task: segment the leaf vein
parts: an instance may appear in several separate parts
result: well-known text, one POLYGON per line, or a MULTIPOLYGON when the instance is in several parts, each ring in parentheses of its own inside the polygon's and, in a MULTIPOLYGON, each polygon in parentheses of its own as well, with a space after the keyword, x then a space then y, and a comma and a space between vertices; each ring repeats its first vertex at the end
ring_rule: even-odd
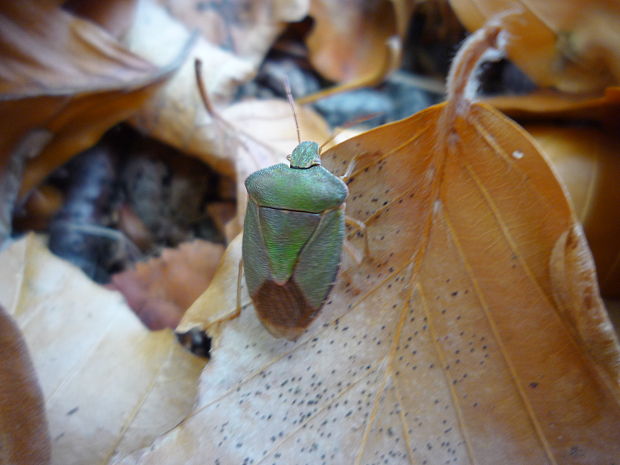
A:
MULTIPOLYGON (((510 373, 512 380, 531 421, 537 436, 549 460, 552 464, 557 465, 549 444, 542 430, 542 426, 537 418, 532 406, 528 400, 521 383, 519 381, 519 377, 513 364, 508 355, 507 350, 500 336, 499 331, 490 313, 489 306, 485 299, 482 291, 464 252, 457 235, 446 212, 444 212, 444 218, 450 235, 462 261, 467 274, 470 278, 484 315, 489 324, 494 338, 500 350, 502 356, 510 373)), ((481 190, 484 187, 480 186, 481 190)), ((504 231, 504 234, 508 233, 504 231)))

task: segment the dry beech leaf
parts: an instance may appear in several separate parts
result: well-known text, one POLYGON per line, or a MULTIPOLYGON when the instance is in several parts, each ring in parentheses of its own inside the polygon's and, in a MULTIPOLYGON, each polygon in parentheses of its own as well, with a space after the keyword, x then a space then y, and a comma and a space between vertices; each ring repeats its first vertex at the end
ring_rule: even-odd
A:
POLYGON ((541 2, 505 0, 450 0, 454 10, 467 29, 473 31, 481 27, 491 19, 501 14, 510 14, 502 22, 502 26, 508 34, 506 48, 509 57, 541 87, 553 87, 566 92, 579 93, 601 91, 607 86, 617 84, 620 80, 620 4, 606 0, 596 0, 585 3, 577 0, 554 0, 541 2))
POLYGON ((620 276, 615 261, 618 254, 617 240, 619 229, 615 207, 620 199, 616 181, 620 167, 617 154, 618 117, 620 113, 620 87, 606 88, 604 96, 573 96, 550 91, 540 91, 524 96, 499 96, 485 101, 510 115, 526 122, 525 127, 534 137, 550 158, 570 194, 578 219, 582 222, 597 265, 597 271, 602 292, 607 296, 619 296, 620 276))
MULTIPOLYGON (((463 463, 480 464, 517 463, 608 464, 620 455, 620 398, 618 345, 600 300, 589 255, 562 187, 526 132, 490 106, 453 99, 401 121, 377 128, 341 143, 323 154, 324 165, 341 175, 352 159, 358 160, 348 188, 347 214, 366 223, 370 253, 359 266, 344 256, 338 281, 319 317, 296 342, 274 339, 259 323, 244 294, 242 302, 246 307, 237 319, 216 322, 211 361, 203 372, 197 405, 189 418, 146 449, 125 458, 120 464, 198 464, 208 460, 219 464, 260 463, 463 463)), ((230 245, 211 285, 212 305, 227 319, 236 307, 238 239, 230 245), (218 296, 216 286, 225 283, 218 296)), ((351 229, 347 235, 353 246, 363 250, 363 238, 351 229)))
POLYGON ((187 415, 194 399, 197 378, 205 363, 183 350, 169 331, 151 332, 146 330, 124 303, 121 295, 97 286, 73 266, 52 255, 36 237, 29 235, 0 253, 0 300, 20 327, 28 344, 44 396, 52 441, 52 463, 60 465, 87 464, 107 464, 115 454, 124 455, 151 442, 154 437, 169 429, 187 415))
POLYGON ((4 95, 0 105, 0 177, 4 201, 0 218, 7 225, 18 188, 23 197, 47 175, 74 155, 95 143, 105 130, 129 116, 150 97, 161 83, 167 79, 176 65, 167 63, 167 67, 160 69, 126 50, 104 31, 91 22, 77 18, 50 3, 42 2, 6 2, 0 8, 0 56, 0 92, 4 95))
POLYGON ((570 322, 570 327, 574 332, 575 338, 581 342, 593 359, 602 359, 608 357, 603 363, 608 366, 620 367, 617 351, 617 342, 612 338, 600 338, 601 333, 613 333, 614 329, 611 322, 604 313, 589 310, 605 307, 592 283, 596 282, 595 269, 591 255, 583 252, 588 249, 581 228, 576 226, 571 230, 564 232, 557 241, 552 251, 550 266, 550 274, 553 286, 553 296, 558 309, 566 320, 570 322))
MULTIPOLYGON (((234 175, 234 160, 223 140, 221 129, 206 112, 198 91, 193 61, 197 58, 203 62, 205 85, 214 104, 220 104, 229 100, 238 84, 249 80, 255 72, 254 65, 223 50, 201 38, 197 38, 185 61, 170 82, 133 117, 131 122, 142 131, 190 155, 198 157, 217 170, 227 175, 234 175)), ((191 31, 183 24, 174 19, 163 8, 151 1, 139 2, 135 20, 126 40, 129 49, 157 63, 166 63, 174 54, 177 46, 191 37, 191 31)))
POLYGON ((0 433, 2 440, 2 448, 0 452, 0 465, 43 465, 49 463, 51 449, 43 398, 26 344, 20 330, 5 309, 0 304, 0 351, 2 358, 0 365, 0 433))
POLYGON ((617 153, 618 141, 617 133, 611 131, 607 132, 597 127, 557 126, 551 124, 535 123, 525 125, 525 129, 533 136, 549 157, 570 195, 577 217, 582 224, 591 250, 595 260, 599 284, 604 295, 611 297, 620 297, 620 245, 618 241, 620 234, 620 219, 617 212, 620 201, 620 190, 617 182, 620 177, 620 158, 617 153))
POLYGON ((609 87, 602 96, 595 96, 573 95, 547 90, 537 91, 531 94, 522 96, 502 96, 485 99, 485 102, 499 109, 514 118, 527 119, 543 119, 548 120, 552 119, 573 120, 593 120, 614 127, 618 124, 618 114, 620 114, 620 87, 609 87))
POLYGON ((159 257, 137 264, 134 268, 113 275, 110 287, 123 293, 128 304, 150 330, 169 328, 175 328, 185 311, 208 286, 224 249, 222 245, 202 240, 196 240, 181 244, 176 249, 165 249, 159 257))
POLYGON ((188 0, 184 1, 166 0, 157 0, 159 4, 191 30, 197 29, 206 40, 241 57, 251 61, 257 69, 264 57, 288 22, 294 22, 301 21, 308 12, 309 0, 289 0, 285 1, 263 0, 237 0, 223 2, 219 0, 188 0))
POLYGON ((393 53, 388 45, 388 39, 393 36, 403 36, 409 17, 413 10, 413 3, 400 1, 382 0, 373 2, 363 1, 351 1, 345 5, 341 2, 330 0, 311 0, 310 14, 316 22, 306 41, 309 51, 309 58, 315 69, 326 78, 338 82, 355 80, 361 77, 375 74, 377 68, 385 68, 385 72, 391 71, 390 67, 384 64, 392 60, 389 55, 393 53))
MULTIPOLYGON (((292 108, 286 100, 278 99, 267 99, 265 100, 245 100, 230 106, 222 111, 222 116, 236 128, 241 131, 272 148, 273 154, 269 159, 256 161, 255 166, 265 167, 277 162, 279 158, 291 153, 298 143, 296 126, 292 108)), ((324 119, 317 113, 309 107, 295 107, 297 115, 301 140, 313 140, 322 142, 330 137, 330 130, 324 119)))

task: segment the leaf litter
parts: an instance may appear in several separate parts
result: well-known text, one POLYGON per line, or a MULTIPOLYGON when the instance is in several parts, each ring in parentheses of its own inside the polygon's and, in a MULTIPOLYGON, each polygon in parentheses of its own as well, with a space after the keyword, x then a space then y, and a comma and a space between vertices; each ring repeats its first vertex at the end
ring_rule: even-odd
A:
MULTIPOLYGON (((206 326, 213 337, 214 360, 204 373, 197 408, 181 425, 160 438, 153 446, 126 458, 123 462, 189 463, 207 459, 222 463, 281 462, 285 463, 464 462, 593 463, 618 455, 614 424, 618 423, 618 348, 596 288, 593 263, 563 191, 525 133, 490 108, 452 100, 450 104, 429 109, 409 119, 364 134, 325 153, 325 164, 339 174, 357 155, 357 169, 350 181, 349 214, 366 222, 372 249, 360 266, 345 255, 338 285, 318 321, 295 343, 273 340, 259 325, 243 293, 244 312, 235 317, 238 241, 231 243, 212 286, 194 305, 183 324, 206 326), (216 311, 204 319, 205 302, 216 311)), ((104 378, 77 372, 74 392, 91 395, 83 386, 104 385, 107 403, 87 402, 87 408, 51 403, 55 463, 92 462, 92 456, 114 461, 158 435, 187 415, 173 409, 172 420, 161 427, 162 405, 157 393, 136 407, 147 431, 135 421, 112 434, 127 404, 122 386, 143 375, 141 371, 114 377, 115 383, 99 383, 110 376, 107 364, 133 358, 124 349, 144 350, 140 332, 130 323, 120 339, 114 332, 101 343, 114 354, 103 353, 90 369, 107 373, 104 378), (97 442, 79 436, 102 424, 97 442), (111 415, 103 422, 102 410, 83 411, 101 406, 111 415), (59 424, 68 426, 68 435, 57 434, 59 424)), ((106 325, 87 325, 79 313, 76 321, 62 313, 60 331, 53 323, 54 307, 70 307, 101 298, 105 307, 115 304, 97 295, 70 292, 72 301, 49 296, 62 273, 21 281, 9 266, 3 298, 15 291, 25 311, 18 319, 30 344, 43 344, 34 365, 53 352, 46 342, 64 328, 67 335, 53 341, 68 344, 55 359, 72 363, 84 343, 84 327, 99 330, 106 325), (28 318, 30 306, 46 310, 28 318)), ((199 144, 218 129, 198 138, 195 86, 186 65, 175 91, 159 97, 134 121, 161 137, 232 172, 240 150, 218 153, 218 146, 199 144), (157 119, 166 104, 168 118, 157 119)), ((215 99, 229 97, 237 78, 251 72, 241 61, 200 49, 217 62, 226 64, 210 75, 215 99)), ((189 409, 195 383, 191 375, 180 391, 176 377, 162 391, 167 401, 171 392, 183 397, 183 409, 189 409)), ((23 255, 30 271, 57 269, 36 252, 23 255)), ((171 346, 153 336, 146 365, 157 366, 158 354, 171 346)), ((364 250, 360 231, 348 230, 351 249, 364 250)), ((43 364, 44 383, 65 373, 43 364)), ((57 398, 73 390, 69 375, 57 398)), ((167 55, 149 43, 160 59, 167 55)))
POLYGON ((18 198, 20 202, 49 174, 79 152, 93 145, 107 129, 130 116, 170 77, 184 55, 178 43, 173 57, 161 69, 129 51, 93 23, 73 16, 55 5, 50 4, 21 2, 2 5, 0 20, 4 25, 0 34, 0 52, 3 58, 0 74, 3 78, 0 88, 4 95, 0 105, 0 132, 3 136, 0 142, 0 173, 3 202, 0 212, 0 240, 9 236, 11 212, 18 198))

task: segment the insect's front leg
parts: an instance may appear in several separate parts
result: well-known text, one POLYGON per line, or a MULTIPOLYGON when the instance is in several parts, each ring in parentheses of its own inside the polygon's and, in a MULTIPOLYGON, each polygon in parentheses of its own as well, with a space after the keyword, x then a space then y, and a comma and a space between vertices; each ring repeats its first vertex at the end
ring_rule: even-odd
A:
MULTIPOLYGON (((362 262, 363 258, 370 257, 369 243, 368 241, 366 224, 363 222, 354 218, 345 215, 345 223, 355 228, 364 238, 364 254, 360 257, 361 253, 346 240, 344 245, 345 249, 358 265, 362 262)), ((347 168, 341 178, 345 184, 349 180, 357 164, 359 157, 360 156, 356 155, 349 161, 347 168)))
POLYGON ((346 184, 348 180, 349 180, 357 163, 357 155, 350 160, 346 170, 344 174, 340 177, 346 184))
POLYGON ((354 170, 358 167, 360 161, 367 159, 372 160, 373 156, 371 153, 363 153, 361 154, 356 154, 350 159, 344 174, 340 177, 347 185, 349 180, 353 177, 354 170))
POLYGON ((238 270, 237 290, 236 301, 236 314, 240 314, 240 313, 242 307, 241 302, 241 289, 242 283, 243 265, 243 261, 242 257, 239 261, 238 270))
POLYGON ((362 236, 364 240, 364 252, 361 258, 359 251, 355 250, 355 252, 351 249, 355 249, 349 242, 350 241, 345 241, 345 248, 347 251, 358 264, 361 263, 362 259, 370 257, 370 253, 367 230, 366 224, 363 222, 353 218, 345 215, 345 223, 358 231, 358 234, 362 236))

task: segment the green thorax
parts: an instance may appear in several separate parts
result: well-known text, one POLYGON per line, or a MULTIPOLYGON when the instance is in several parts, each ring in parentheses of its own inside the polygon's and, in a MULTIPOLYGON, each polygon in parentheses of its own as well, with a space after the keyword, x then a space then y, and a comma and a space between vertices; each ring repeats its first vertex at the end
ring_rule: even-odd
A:
POLYGON ((282 163, 257 171, 247 178, 245 184, 250 198, 260 207, 316 213, 320 213, 341 206, 345 200, 348 193, 347 185, 339 178, 321 166, 318 151, 318 145, 313 142, 302 142, 295 149, 290 157, 290 166, 282 163))

